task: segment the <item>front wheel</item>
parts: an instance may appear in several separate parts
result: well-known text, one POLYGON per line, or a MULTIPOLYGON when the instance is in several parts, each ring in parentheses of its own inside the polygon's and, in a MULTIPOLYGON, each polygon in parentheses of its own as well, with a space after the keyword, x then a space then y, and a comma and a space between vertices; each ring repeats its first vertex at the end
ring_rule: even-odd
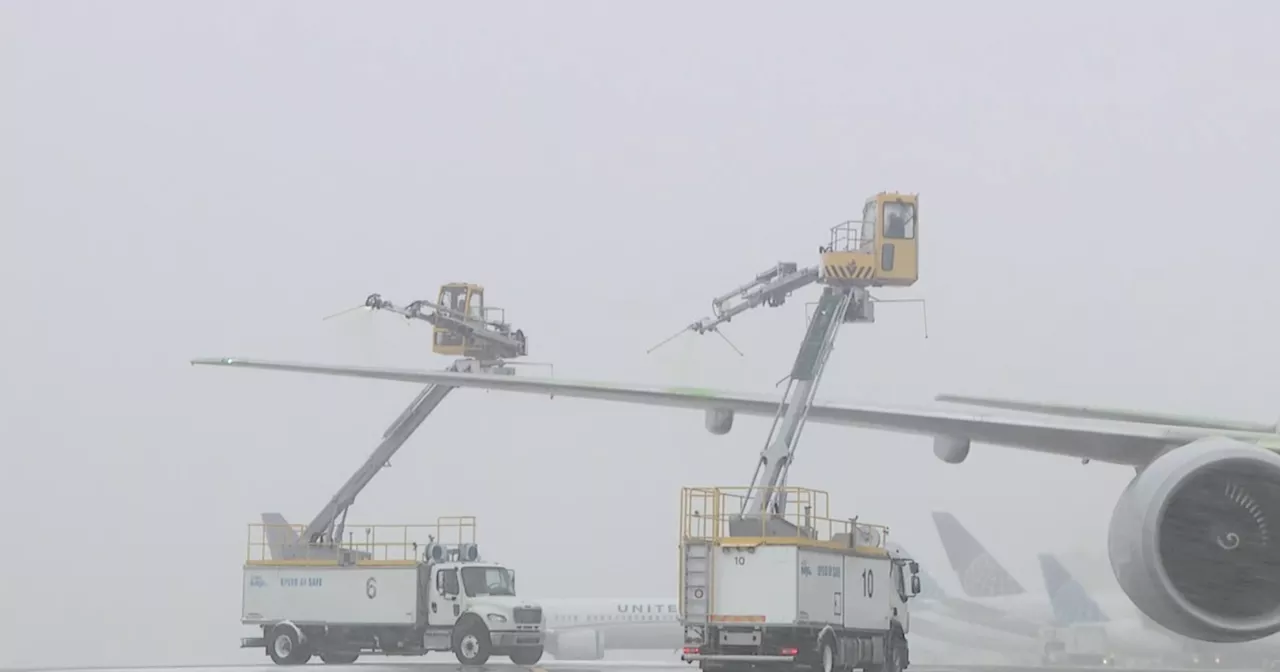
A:
POLYGON ((905 642, 897 637, 892 637, 889 642, 889 646, 886 651, 886 659, 882 668, 883 672, 903 672, 906 665, 905 642))
POLYGON ((519 647, 511 650, 509 656, 513 663, 517 665, 528 666, 537 664, 543 656, 544 649, 541 645, 534 647, 519 647))
POLYGON ((484 665, 492 654, 492 646, 488 631, 481 623, 471 623, 461 627, 455 634, 452 648, 458 661, 464 665, 484 665))

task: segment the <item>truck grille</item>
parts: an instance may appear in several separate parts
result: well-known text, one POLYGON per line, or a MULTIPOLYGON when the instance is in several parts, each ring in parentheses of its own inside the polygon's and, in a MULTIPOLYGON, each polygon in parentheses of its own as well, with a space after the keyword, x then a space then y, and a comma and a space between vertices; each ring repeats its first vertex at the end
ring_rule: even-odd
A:
POLYGON ((518 624, 536 624, 541 622, 542 616, 542 609, 539 607, 516 607, 513 611, 514 622, 518 624))

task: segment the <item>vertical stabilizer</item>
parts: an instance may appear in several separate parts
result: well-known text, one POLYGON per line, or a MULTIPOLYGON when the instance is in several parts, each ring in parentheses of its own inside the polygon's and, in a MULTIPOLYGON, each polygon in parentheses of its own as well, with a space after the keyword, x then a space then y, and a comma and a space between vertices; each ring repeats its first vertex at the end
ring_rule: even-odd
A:
POLYGON ((287 549, 298 546, 299 538, 298 531, 291 527, 280 513, 262 513, 261 518, 264 528, 264 534, 271 559, 276 560, 288 559, 293 556, 287 549))
POLYGON ((965 594, 973 598, 988 598, 1018 595, 1026 592, 1017 580, 994 559, 986 550, 961 524, 953 515, 947 512, 934 512, 933 516, 944 550, 965 594))
POLYGON ((1046 590, 1050 600, 1056 625, 1071 625, 1087 623, 1103 623, 1109 620, 1097 603, 1090 597, 1084 588, 1067 570, 1056 557, 1050 554, 1040 554, 1039 559, 1046 590))

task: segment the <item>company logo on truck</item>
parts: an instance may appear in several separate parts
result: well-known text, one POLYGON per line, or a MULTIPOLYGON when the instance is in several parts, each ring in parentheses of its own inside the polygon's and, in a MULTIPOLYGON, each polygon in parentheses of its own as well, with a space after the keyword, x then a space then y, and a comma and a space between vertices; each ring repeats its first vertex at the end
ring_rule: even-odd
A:
POLYGON ((267 583, 260 575, 252 575, 248 584, 252 587, 257 588, 261 588, 266 587, 267 583))
MULTIPOLYGON (((841 567, 837 565, 816 565, 816 575, 820 577, 828 577, 839 578, 841 575, 841 567)), ((802 560, 800 566, 800 574, 807 577, 815 575, 815 569, 810 567, 807 561, 802 560)))
POLYGON ((281 577, 279 586, 289 588, 293 587, 300 588, 315 588, 322 587, 323 577, 281 577))

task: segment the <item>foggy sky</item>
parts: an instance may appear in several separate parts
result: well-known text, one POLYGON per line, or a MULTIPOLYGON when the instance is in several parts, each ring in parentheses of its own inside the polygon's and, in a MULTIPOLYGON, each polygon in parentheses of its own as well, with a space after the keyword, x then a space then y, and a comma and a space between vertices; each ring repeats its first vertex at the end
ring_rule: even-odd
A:
MULTIPOLYGON (((1276 379, 1277 128, 1280 9, 1258 2, 893 3, 618 3, 44 2, 0 3, 0 300, 6 356, 0 362, 0 500, 10 535, 0 556, 0 665, 262 661, 234 647, 252 632, 238 623, 245 526, 266 509, 308 523, 417 391, 412 385, 189 367, 192 356, 243 356, 439 368, 426 328, 379 314, 320 321, 376 291, 399 303, 433 296, 441 282, 476 281, 530 338, 531 360, 554 363, 556 376, 769 391, 790 366, 815 290, 736 320, 726 330, 745 358, 714 337, 686 336, 649 356, 644 350, 709 310, 709 300, 782 259, 811 265, 832 224, 858 217, 864 197, 885 189, 920 193, 921 282, 892 296, 928 298, 929 339, 917 305, 882 306, 876 325, 847 328, 827 369, 820 399, 917 404, 944 390, 1269 419, 1280 415, 1276 379)), ((478 515, 481 551, 518 569, 521 593, 533 597, 675 596, 678 487, 747 483, 769 421, 742 417, 728 436, 709 436, 696 412, 460 390, 454 393, 358 501, 351 517, 366 522, 430 522, 440 515, 478 515)), ((928 512, 954 511, 1028 587, 1038 588, 1037 550, 1102 553, 1110 511, 1131 470, 978 445, 965 465, 941 464, 926 439, 810 425, 790 482, 831 491, 834 515, 885 523, 934 575, 952 579, 928 512)))

